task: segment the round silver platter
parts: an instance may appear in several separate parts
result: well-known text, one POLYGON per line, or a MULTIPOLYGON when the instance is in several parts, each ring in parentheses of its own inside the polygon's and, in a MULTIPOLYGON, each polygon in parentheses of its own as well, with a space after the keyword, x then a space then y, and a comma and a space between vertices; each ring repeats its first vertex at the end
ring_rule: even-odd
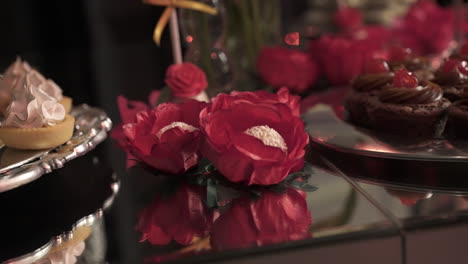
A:
POLYGON ((13 189, 33 181, 52 171, 63 167, 65 163, 87 153, 107 138, 107 134, 112 127, 112 123, 104 111, 84 104, 79 106, 74 107, 70 114, 75 117, 75 130, 72 138, 65 144, 53 149, 37 150, 18 150, 2 146, 0 150, 0 193, 13 189))
POLYGON ((333 110, 330 106, 320 104, 310 109, 303 117, 307 126, 306 129, 310 136, 312 141, 326 147, 337 151, 367 156, 392 159, 426 161, 453 162, 468 162, 468 142, 461 140, 441 139, 421 140, 387 136, 374 133, 368 130, 357 127, 338 118, 333 110))

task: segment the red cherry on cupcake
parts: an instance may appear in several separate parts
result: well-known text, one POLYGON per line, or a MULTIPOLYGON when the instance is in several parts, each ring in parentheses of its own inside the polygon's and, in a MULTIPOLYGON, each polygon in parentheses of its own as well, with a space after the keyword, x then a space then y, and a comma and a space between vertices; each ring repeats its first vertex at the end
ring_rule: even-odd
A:
POLYGON ((398 69, 400 70, 396 71, 393 80, 393 86, 398 87, 414 88, 418 86, 418 81, 416 77, 412 75, 413 74, 405 69, 398 69))
POLYGON ((364 64, 364 73, 378 73, 389 72, 390 70, 388 65, 387 62, 382 59, 368 59, 364 64))
POLYGON ((392 46, 389 51, 389 54, 390 60, 397 61, 402 61, 406 59, 412 55, 412 50, 409 48, 404 48, 400 46, 392 46))
POLYGON ((449 72, 457 70, 461 73, 465 75, 468 75, 468 63, 465 61, 457 59, 449 59, 443 64, 442 69, 441 67, 442 72, 449 72))

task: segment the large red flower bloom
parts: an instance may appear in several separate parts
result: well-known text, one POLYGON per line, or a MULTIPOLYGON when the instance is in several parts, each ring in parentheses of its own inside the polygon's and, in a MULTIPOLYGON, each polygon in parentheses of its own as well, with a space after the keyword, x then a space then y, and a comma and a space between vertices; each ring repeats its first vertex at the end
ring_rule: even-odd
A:
POLYGON ((211 243, 214 250, 222 250, 238 248, 243 248, 304 239, 309 237, 308 229, 312 221, 305 198, 297 191, 293 189, 288 189, 286 193, 282 193, 264 192, 260 198, 256 200, 252 200, 248 197, 242 197, 233 201, 231 206, 228 211, 220 215, 213 225, 211 236, 211 243))
POLYGON ((285 179, 288 174, 300 170, 303 166, 304 161, 305 147, 308 143, 309 137, 304 131, 303 121, 293 112, 288 104, 272 100, 270 96, 265 96, 262 101, 262 93, 236 93, 229 95, 220 93, 200 114, 200 124, 205 137, 205 142, 202 148, 203 153, 228 180, 249 185, 257 184, 262 185, 276 184, 285 179))
POLYGON ((136 122, 124 125, 123 129, 128 142, 128 150, 143 162, 157 169, 172 173, 183 173, 197 164, 199 159, 199 148, 201 140, 201 134, 199 130, 199 121, 198 116, 201 110, 205 107, 205 103, 191 100, 181 104, 166 103, 158 105, 154 110, 148 110, 140 112, 136 115, 136 122))

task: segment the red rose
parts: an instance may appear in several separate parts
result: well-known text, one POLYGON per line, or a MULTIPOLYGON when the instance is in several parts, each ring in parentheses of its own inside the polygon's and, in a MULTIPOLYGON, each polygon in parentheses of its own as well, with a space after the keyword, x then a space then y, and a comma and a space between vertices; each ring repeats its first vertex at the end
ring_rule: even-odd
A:
POLYGON ((270 103, 273 104, 278 103, 282 103, 288 105, 295 116, 300 116, 300 97, 289 93, 288 88, 283 87, 278 90, 276 94, 273 94, 265 91, 245 92, 240 92, 234 91, 230 94, 240 98, 248 100, 252 102, 270 103))
POLYGON ((314 85, 318 77, 318 68, 315 62, 307 54, 300 51, 283 47, 266 47, 261 50, 257 60, 257 70, 261 78, 268 84, 275 88, 279 88, 285 86, 292 90, 294 93, 301 93, 314 85))
POLYGON ((347 7, 342 7, 344 8, 339 8, 335 14, 334 15, 334 21, 337 26, 341 29, 345 31, 349 31, 358 29, 359 28, 363 25, 362 16, 361 12, 358 10, 353 8, 347 7))
POLYGON ((304 149, 310 139, 304 131, 304 125, 302 120, 294 114, 289 106, 266 97, 263 102, 260 96, 255 97, 248 93, 235 93, 230 95, 220 93, 200 114, 200 124, 205 137, 205 142, 202 148, 203 153, 229 181, 251 185, 255 184, 264 185, 276 184, 286 178, 288 174, 298 171, 303 167, 305 150, 304 149))
POLYGON ((191 243, 195 237, 203 237, 207 235, 213 221, 214 214, 205 208, 202 197, 205 197, 204 189, 198 186, 190 186, 183 184, 178 188, 177 192, 169 198, 165 198, 157 196, 151 205, 141 211, 138 216, 138 223, 136 229, 143 234, 140 242, 148 241, 152 244, 159 245, 164 245, 168 244, 173 240, 180 244, 186 245, 191 243))
MULTIPOLYGON (((403 46, 410 47, 416 55, 429 55, 438 54, 448 49, 453 41, 454 30, 455 26, 455 17, 452 9, 439 7, 437 4, 431 1, 419 1, 411 7, 406 15, 402 19, 398 20, 394 23, 394 36, 403 46)), ((462 28, 466 28, 466 23, 462 21, 462 28)))
POLYGON ((181 64, 174 64, 170 66, 167 70, 165 80, 166 83, 170 88, 173 94, 178 97, 184 98, 188 98, 193 97, 199 94, 207 88, 208 84, 206 76, 204 72, 200 68, 195 65, 191 63, 186 62, 181 64))
POLYGON ((200 112, 206 105, 193 99, 181 104, 166 103, 158 105, 154 110, 148 110, 137 113, 136 122, 124 125, 123 129, 128 142, 129 151, 135 155, 138 159, 155 168, 164 171, 172 173, 183 173, 197 164, 199 159, 199 147, 201 140, 201 134, 199 130, 199 121, 198 116, 200 112))
POLYGON ((350 84, 351 80, 362 72, 363 64, 366 61, 370 58, 379 56, 381 52, 378 45, 379 45, 380 41, 376 42, 368 39, 354 39, 347 37, 326 35, 315 41, 312 41, 310 45, 310 51, 312 56, 318 60, 328 81, 333 85, 337 86, 350 84))
POLYGON ((306 239, 311 235, 307 232, 312 221, 305 198, 297 191, 293 189, 288 189, 286 193, 263 192, 261 197, 256 200, 252 200, 248 197, 242 197, 232 202, 232 206, 224 213, 220 215, 213 225, 211 236, 212 249, 221 250, 259 246, 283 242, 306 239))

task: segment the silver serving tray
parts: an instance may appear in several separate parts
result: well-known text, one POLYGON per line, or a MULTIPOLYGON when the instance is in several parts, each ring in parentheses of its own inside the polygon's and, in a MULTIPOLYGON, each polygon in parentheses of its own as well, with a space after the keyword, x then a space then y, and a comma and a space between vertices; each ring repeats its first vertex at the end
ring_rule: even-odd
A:
POLYGON ((107 134, 112 127, 112 123, 104 111, 84 104, 73 108, 70 114, 75 117, 75 128, 73 136, 68 142, 56 148, 41 150, 19 150, 1 146, 0 153, 0 193, 13 189, 33 181, 52 171, 63 167, 65 163, 78 157, 90 151, 107 138, 107 134))
POLYGON ((96 220, 100 219, 103 215, 103 211, 111 206, 120 188, 120 182, 117 177, 113 177, 114 181, 110 185, 112 193, 104 202, 101 208, 92 214, 86 216, 80 219, 74 224, 70 230, 54 237, 47 243, 34 251, 24 255, 5 261, 0 264, 27 264, 35 262, 47 256, 52 248, 59 246, 63 243, 67 242, 73 239, 73 232, 78 228, 88 226, 92 226, 96 220))
POLYGON ((303 117, 306 124, 306 130, 309 134, 312 141, 326 147, 337 151, 367 156, 394 159, 445 162, 468 162, 468 142, 463 140, 439 139, 416 139, 396 137, 378 134, 368 130, 354 126, 338 118, 332 108, 328 105, 320 104, 310 109, 303 117))

